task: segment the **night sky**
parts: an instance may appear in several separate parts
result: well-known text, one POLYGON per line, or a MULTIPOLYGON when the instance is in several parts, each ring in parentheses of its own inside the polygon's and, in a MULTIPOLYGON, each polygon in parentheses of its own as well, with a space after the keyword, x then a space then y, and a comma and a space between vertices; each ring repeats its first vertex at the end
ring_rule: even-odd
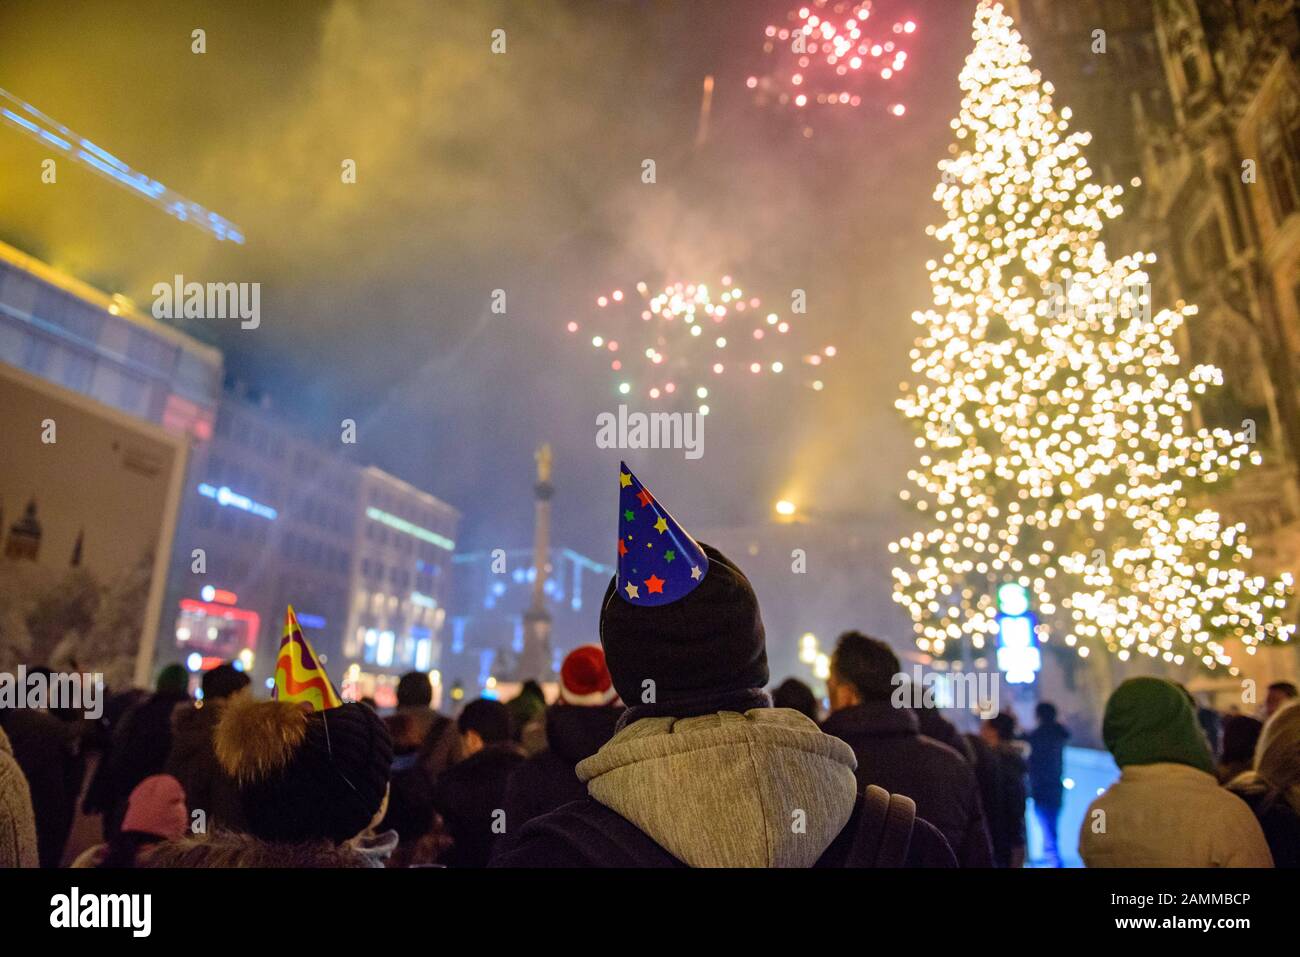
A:
MULTIPOLYGON (((555 446, 555 540, 612 562, 618 461, 623 457, 686 527, 764 521, 779 496, 825 512, 890 513, 912 452, 909 434, 892 407, 915 331, 909 314, 930 304, 924 261, 939 251, 923 230, 941 214, 930 198, 959 98, 956 75, 967 49, 973 0, 879 0, 881 16, 917 20, 908 67, 881 95, 908 105, 900 119, 875 102, 815 122, 811 139, 787 113, 755 106, 743 80, 762 63, 762 29, 789 6, 757 0, 452 2, 24 2, 0 3, 0 85, 136 167, 242 226, 248 244, 219 243, 71 162, 60 162, 57 185, 40 184, 41 145, 0 126, 0 237, 108 291, 126 293, 148 310, 156 281, 262 282, 262 327, 243 331, 230 319, 177 323, 225 352, 228 372, 271 395, 273 407, 311 433, 337 440, 340 418, 359 422, 358 457, 442 496, 464 512, 463 546, 521 546, 531 539, 532 448, 545 439, 555 446), (711 396, 703 458, 688 462, 680 451, 597 450, 595 414, 618 408, 613 378, 563 328, 569 317, 590 317, 597 294, 643 279, 713 278, 729 272, 766 300, 787 305, 793 287, 808 290, 808 324, 840 350, 821 394, 786 383, 730 378, 711 396), (694 145, 704 75, 716 77, 709 139, 694 145), (508 291, 508 315, 488 311, 494 288, 508 291), (508 53, 491 55, 489 33, 506 29, 508 53), (656 159, 658 183, 641 183, 641 160, 656 159), (340 183, 340 163, 357 160, 357 184, 340 183), (207 30, 207 54, 192 54, 190 32, 207 30)), ((878 581, 887 590, 889 556, 882 553, 878 581)))

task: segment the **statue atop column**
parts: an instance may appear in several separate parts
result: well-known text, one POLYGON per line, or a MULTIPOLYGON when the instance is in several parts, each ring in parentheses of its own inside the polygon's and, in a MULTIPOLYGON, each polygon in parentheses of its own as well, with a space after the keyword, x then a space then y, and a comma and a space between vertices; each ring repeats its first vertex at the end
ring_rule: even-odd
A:
POLYGON ((546 603, 545 584, 550 574, 550 503, 555 489, 551 483, 553 456, 549 443, 545 443, 536 450, 537 478, 534 486, 535 504, 535 528, 533 554, 533 586, 530 606, 524 616, 524 646, 518 662, 516 679, 523 681, 530 679, 545 680, 553 677, 550 640, 552 619, 546 603))

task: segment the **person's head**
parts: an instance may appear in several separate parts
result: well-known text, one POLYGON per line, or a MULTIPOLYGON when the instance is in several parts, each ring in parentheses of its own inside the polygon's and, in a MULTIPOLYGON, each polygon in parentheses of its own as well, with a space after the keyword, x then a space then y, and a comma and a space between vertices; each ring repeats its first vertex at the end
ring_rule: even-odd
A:
POLYGON ((1044 701, 1037 704, 1035 708, 1035 716, 1039 724, 1050 724, 1056 721, 1058 713, 1056 706, 1049 702, 1044 701))
POLYGON ((223 663, 205 672, 201 680, 203 699, 205 703, 225 700, 249 687, 251 682, 247 674, 235 668, 230 663, 223 663))
POLYGON ((995 746, 1015 739, 1016 720, 1014 715, 1004 711, 982 722, 980 728, 981 737, 989 744, 995 746))
POLYGON ((409 711, 398 711, 383 718, 393 744, 395 755, 406 755, 420 749, 424 742, 423 735, 424 728, 409 711))
POLYGON ((572 650, 565 658, 560 669, 559 700, 566 705, 600 707, 614 704, 618 699, 605 659, 603 649, 596 645, 584 645, 572 650))
POLYGON ((1295 810, 1300 814, 1300 702, 1289 702, 1282 705, 1265 724, 1260 734, 1255 753, 1253 767, 1255 773, 1271 792, 1284 796, 1295 810))
POLYGON ((764 688, 769 681, 764 630, 757 598, 745 574, 718 550, 702 542, 696 543, 707 559, 707 567, 697 585, 674 601, 655 605, 632 603, 617 591, 618 575, 612 577, 604 597, 600 619, 600 638, 614 687, 628 705, 651 703, 659 705, 764 688), (645 694, 652 690, 654 696, 648 701, 645 694))
POLYGON ((860 704, 889 701, 895 689, 894 678, 902 670, 897 655, 885 642, 851 630, 841 635, 831 659, 828 689, 831 711, 837 711, 860 704))
POLYGON ((188 693, 189 674, 182 665, 173 663, 162 668, 156 680, 155 692, 164 695, 183 695, 188 693))
POLYGON ((791 709, 803 714, 815 722, 819 720, 819 705, 815 694, 807 684, 795 678, 786 678, 772 693, 774 707, 791 709))
POLYGON ((480 698, 467 704, 458 718, 458 727, 462 736, 466 756, 474 754, 488 746, 504 743, 511 740, 511 716, 508 708, 501 702, 485 698, 480 698))
POLYGON ((1240 714, 1228 714, 1223 719, 1222 749, 1220 759, 1223 764, 1246 764, 1251 763, 1264 723, 1251 716, 1240 714))
POLYGON ((544 702, 545 696, 542 687, 536 679, 528 679, 522 683, 521 688, 519 693, 519 697, 527 696, 544 702))
POLYGON ((411 671, 402 675, 399 681, 396 692, 397 704, 399 708, 427 708, 431 706, 433 698, 433 688, 428 676, 425 672, 417 671, 411 671))
POLYGON ((311 711, 294 702, 276 700, 259 702, 246 695, 235 695, 224 710, 213 737, 219 763, 235 781, 249 832, 264 840, 292 843, 324 839, 340 844, 364 832, 382 810, 387 795, 393 752, 390 736, 379 716, 365 704, 349 703, 321 711, 311 711))
POLYGON ((144 779, 132 791, 128 800, 128 808, 119 831, 108 843, 98 868, 133 868, 139 865, 143 856, 150 853, 164 842, 182 840, 189 832, 189 815, 184 791, 178 780, 170 775, 154 775, 144 779))
POLYGON ((145 777, 131 792, 126 813, 121 825, 121 830, 149 835, 165 840, 179 839, 189 831, 189 817, 184 789, 176 778, 166 773, 145 777))
POLYGON ((1296 684, 1286 681, 1280 681, 1270 684, 1267 689, 1264 705, 1265 720, 1274 714, 1284 705, 1300 696, 1296 684))
POLYGON ((1213 766, 1208 744, 1187 694, 1175 682, 1153 677, 1135 677, 1122 682, 1107 701, 1103 721, 1103 741, 1120 767, 1161 763, 1184 764, 1212 774, 1213 766))

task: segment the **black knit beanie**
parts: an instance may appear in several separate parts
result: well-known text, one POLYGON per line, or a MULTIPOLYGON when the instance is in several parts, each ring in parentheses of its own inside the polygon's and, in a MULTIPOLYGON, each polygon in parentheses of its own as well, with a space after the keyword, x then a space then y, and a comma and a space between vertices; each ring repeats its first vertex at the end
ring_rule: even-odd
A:
POLYGON ((677 601, 657 606, 633 605, 617 593, 617 577, 612 579, 604 597, 600 622, 600 637, 615 688, 628 706, 648 704, 646 680, 653 681, 653 703, 662 704, 765 687, 769 678, 765 647, 765 633, 756 596, 744 573, 717 549, 699 542, 710 564, 701 583, 677 601))
POLYGON ((215 735, 217 755, 224 768, 236 781, 249 832, 266 841, 293 842, 327 839, 340 844, 365 830, 379 810, 387 791, 393 754, 390 736, 382 720, 366 704, 350 703, 322 711, 303 711, 297 704, 277 701, 251 701, 237 695, 225 709, 215 735))

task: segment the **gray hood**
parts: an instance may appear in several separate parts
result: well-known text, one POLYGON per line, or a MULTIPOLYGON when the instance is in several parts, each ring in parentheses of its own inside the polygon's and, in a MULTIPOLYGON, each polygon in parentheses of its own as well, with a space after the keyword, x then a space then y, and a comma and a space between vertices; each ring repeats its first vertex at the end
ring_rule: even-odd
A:
POLYGON ((856 800, 855 755, 846 743, 823 733, 812 720, 791 709, 758 708, 745 713, 723 712, 691 718, 651 717, 630 724, 575 769, 591 797, 627 819, 681 861, 693 867, 811 867, 848 822, 856 800))

